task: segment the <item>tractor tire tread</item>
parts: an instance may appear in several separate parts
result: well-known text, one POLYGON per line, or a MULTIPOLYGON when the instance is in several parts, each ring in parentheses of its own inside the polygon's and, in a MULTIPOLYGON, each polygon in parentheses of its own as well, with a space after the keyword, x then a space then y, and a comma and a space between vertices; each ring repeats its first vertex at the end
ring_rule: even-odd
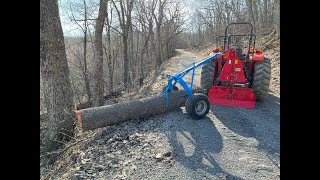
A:
POLYGON ((187 100, 185 104, 185 108, 187 113, 194 119, 198 120, 204 118, 207 114, 209 111, 210 107, 210 103, 207 96, 201 93, 196 93, 192 95, 187 99, 187 100), (204 100, 207 104, 207 108, 205 112, 201 115, 199 115, 195 112, 195 108, 194 108, 196 104, 199 100, 204 100))
POLYGON ((271 77, 271 64, 269 59, 267 58, 264 59, 264 60, 260 62, 256 62, 254 66, 254 76, 252 84, 252 87, 254 91, 256 98, 259 101, 263 101, 265 98, 269 90, 270 81, 271 77))
POLYGON ((216 61, 210 61, 202 66, 201 76, 200 83, 202 88, 204 89, 205 93, 207 93, 213 84, 215 72, 216 61))

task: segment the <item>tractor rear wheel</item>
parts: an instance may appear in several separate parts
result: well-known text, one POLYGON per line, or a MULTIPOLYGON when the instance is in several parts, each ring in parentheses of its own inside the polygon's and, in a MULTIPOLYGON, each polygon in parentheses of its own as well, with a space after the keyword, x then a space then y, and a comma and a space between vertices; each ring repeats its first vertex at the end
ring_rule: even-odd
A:
POLYGON ((201 77, 201 83, 200 81, 201 86, 204 90, 206 94, 207 94, 209 90, 214 83, 214 78, 216 66, 216 60, 215 62, 214 60, 207 63, 202 66, 201 77))
POLYGON ((269 90, 270 81, 271 77, 271 66, 270 59, 266 58, 264 60, 260 62, 256 62, 254 66, 254 72, 252 86, 253 89, 257 100, 259 101, 263 101, 265 98, 269 90))
POLYGON ((194 119, 200 119, 204 118, 207 114, 210 108, 210 104, 207 96, 203 94, 199 93, 195 93, 189 97, 188 98, 185 105, 186 112, 194 119))

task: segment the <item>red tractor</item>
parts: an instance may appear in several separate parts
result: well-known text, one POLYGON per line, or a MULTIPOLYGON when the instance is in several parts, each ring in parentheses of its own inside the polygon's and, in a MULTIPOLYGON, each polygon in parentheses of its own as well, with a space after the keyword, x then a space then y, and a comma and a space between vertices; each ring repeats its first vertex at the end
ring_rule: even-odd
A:
MULTIPOLYGON (((168 92, 174 91, 179 89, 175 86, 178 82, 183 87, 187 94, 188 98, 185 105, 187 113, 194 119, 201 119, 205 117, 209 110, 210 104, 226 106, 232 106, 246 108, 254 108, 256 99, 262 101, 268 93, 271 75, 271 67, 270 60, 264 57, 262 50, 255 50, 255 41, 256 37, 253 33, 253 27, 251 23, 231 23, 226 27, 224 36, 217 36, 217 43, 219 38, 223 37, 223 46, 213 50, 211 55, 197 63, 194 62, 185 69, 172 76, 167 74, 168 84, 161 92, 166 94, 166 108, 168 105, 168 92), (193 89, 194 70, 202 65, 201 80, 201 85, 204 91, 203 93, 197 93, 193 94, 192 87, 193 89), (233 25, 242 25, 251 29, 245 31, 249 33, 242 34, 228 33, 229 27, 237 27, 233 25), (190 86, 182 79, 188 72, 192 72, 192 78, 190 86), (239 42, 243 41, 243 40, 248 42, 244 47, 239 42)), ((240 32, 241 28, 234 28, 230 30, 234 32, 240 32)))
POLYGON ((218 38, 223 37, 223 47, 212 50, 214 54, 219 52, 223 55, 218 56, 213 60, 203 65, 201 75, 201 85, 204 90, 208 94, 208 98, 211 104, 227 106, 233 106, 247 108, 254 108, 256 99, 257 100, 263 101, 268 93, 271 75, 271 67, 270 60, 264 57, 262 50, 255 50, 255 42, 256 36, 252 33, 253 27, 251 23, 231 23, 226 27, 224 36, 217 36, 217 46, 218 44, 218 38), (249 34, 228 34, 228 28, 235 25, 249 25, 251 29, 249 34), (245 53, 243 47, 239 44, 231 44, 231 40, 237 39, 248 38, 248 43, 246 49, 245 53))

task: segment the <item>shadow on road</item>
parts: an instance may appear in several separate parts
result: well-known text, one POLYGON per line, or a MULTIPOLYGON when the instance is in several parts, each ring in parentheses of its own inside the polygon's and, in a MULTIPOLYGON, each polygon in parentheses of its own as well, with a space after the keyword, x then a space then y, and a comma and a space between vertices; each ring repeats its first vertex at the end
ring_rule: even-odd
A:
POLYGON ((256 102, 256 109, 248 109, 233 107, 227 107, 211 105, 211 109, 215 116, 220 120, 223 125, 235 133, 241 136, 255 138, 258 142, 258 148, 262 149, 270 154, 280 154, 280 98, 271 94, 268 94, 266 100, 263 102, 256 102))
MULTIPOLYGON (((191 119, 185 112, 179 119, 166 121, 163 125, 170 143, 173 148, 173 157, 186 168, 198 173, 205 174, 210 178, 212 176, 224 179, 242 179, 239 177, 235 176, 224 170, 214 158, 214 154, 221 152, 223 147, 223 140, 213 121, 207 117, 204 119, 196 121, 191 119)), ((264 102, 256 102, 256 109, 246 109, 234 107, 211 106, 211 111, 224 126, 235 133, 241 136, 255 138, 258 142, 258 148, 270 155, 276 154, 280 155, 280 98, 268 93, 267 98, 264 102)))
POLYGON ((219 153, 222 149, 223 145, 222 138, 220 134, 213 123, 208 117, 204 119, 196 121, 191 119, 185 112, 179 120, 169 120, 174 122, 165 123, 164 125, 165 127, 169 142, 172 146, 173 150, 173 157, 186 168, 198 173, 205 174, 210 180, 212 176, 224 179, 242 179, 223 170, 213 156, 215 153, 219 153))

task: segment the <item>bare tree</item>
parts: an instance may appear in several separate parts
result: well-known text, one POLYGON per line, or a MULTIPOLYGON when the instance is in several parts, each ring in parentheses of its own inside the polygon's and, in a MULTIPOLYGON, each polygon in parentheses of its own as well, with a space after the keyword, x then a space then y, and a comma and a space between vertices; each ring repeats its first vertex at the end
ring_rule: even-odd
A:
POLYGON ((130 60, 128 56, 128 44, 129 29, 131 26, 131 14, 133 7, 134 1, 132 0, 126 0, 126 3, 120 0, 119 3, 120 8, 119 9, 114 0, 112 0, 114 6, 117 12, 120 25, 122 31, 121 33, 119 32, 122 36, 123 50, 123 60, 124 74, 123 81, 125 89, 129 89, 127 88, 132 86, 130 85, 132 84, 129 79, 130 79, 129 68, 130 60))
POLYGON ((185 19, 182 15, 188 12, 183 12, 185 5, 183 1, 179 0, 104 0, 100 0, 100 4, 93 1, 84 0, 77 2, 71 0, 69 4, 74 5, 69 9, 64 6, 60 8, 67 9, 70 19, 78 25, 82 31, 80 37, 74 37, 72 41, 76 41, 76 44, 71 43, 67 48, 69 64, 71 68, 71 77, 73 81, 75 94, 83 101, 85 95, 96 102, 95 105, 103 105, 103 96, 105 92, 107 97, 112 90, 119 91, 125 89, 130 91, 137 87, 138 79, 141 85, 144 77, 154 70, 157 70, 164 60, 173 56, 176 46, 183 47, 187 44, 197 48, 215 41, 215 36, 223 34, 223 30, 226 25, 231 22, 240 22, 247 21, 251 22, 257 26, 257 35, 266 34, 275 29, 278 35, 280 30, 279 11, 279 0, 205 0, 192 4, 195 13, 191 15, 190 32, 184 33, 186 25, 185 19), (98 18, 92 16, 94 16, 99 9, 98 18), (73 63, 76 57, 77 62, 73 63), (111 15, 115 12, 115 16, 111 15))
POLYGON ((52 150, 58 148, 64 140, 68 140, 73 136, 75 115, 73 111, 73 95, 69 75, 69 70, 66 56, 64 40, 59 14, 58 0, 40 0, 40 68, 44 90, 45 102, 48 115, 48 135, 46 139, 46 145, 48 150, 52 150))
POLYGON ((252 0, 246 0, 246 4, 248 9, 248 18, 250 22, 252 22, 255 27, 255 21, 253 7, 252 0))
POLYGON ((140 78, 144 79, 145 74, 144 73, 145 65, 144 56, 148 50, 148 46, 150 41, 150 39, 152 39, 154 34, 153 31, 153 16, 155 9, 155 1, 153 0, 152 2, 147 4, 147 6, 145 1, 139 1, 137 9, 138 13, 138 21, 141 26, 141 33, 144 38, 143 47, 141 50, 140 59, 141 57, 140 64, 140 78))
POLYGON ((182 7, 180 2, 174 2, 176 3, 171 3, 171 8, 169 9, 164 17, 165 21, 163 22, 163 26, 162 28, 166 35, 163 39, 164 39, 161 45, 163 47, 165 47, 165 54, 168 56, 165 58, 169 59, 174 53, 174 46, 175 42, 174 40, 176 37, 178 35, 186 29, 180 27, 185 24, 186 20, 185 21, 182 17, 182 7))
POLYGON ((103 48, 102 37, 103 29, 107 12, 107 0, 100 0, 100 3, 98 17, 96 20, 95 33, 95 59, 94 80, 94 86, 93 101, 93 105, 95 106, 99 106, 103 105, 104 101, 103 96, 104 91, 103 84, 103 48))
POLYGON ((154 10, 153 15, 155 22, 156 26, 157 44, 157 48, 158 52, 156 62, 156 69, 159 68, 159 67, 162 62, 162 51, 161 34, 161 26, 163 22, 164 13, 164 9, 166 4, 166 0, 156 0, 156 3, 158 3, 158 14, 157 16, 154 10))
POLYGON ((76 19, 74 16, 73 10, 70 2, 70 9, 72 16, 68 18, 70 18, 73 21, 80 27, 83 32, 84 35, 83 40, 83 58, 79 58, 79 60, 81 67, 85 85, 86 89, 86 93, 88 96, 88 103, 90 107, 91 105, 91 100, 92 98, 90 84, 88 75, 89 75, 87 63, 87 44, 88 36, 87 38, 88 32, 88 17, 86 0, 83 0, 84 10, 84 19, 76 19), (83 22, 83 26, 78 22, 83 22), (83 64, 82 62, 83 60, 83 64))
POLYGON ((254 27, 254 32, 258 35, 263 35, 270 34, 276 28, 276 32, 280 31, 279 14, 279 0, 211 0, 204 0, 199 3, 194 3, 195 12, 192 16, 191 30, 192 32, 192 38, 190 38, 191 44, 195 47, 201 45, 205 45, 210 42, 215 41, 215 36, 223 34, 223 29, 228 23, 235 22, 242 22, 246 21, 252 23, 254 27), (198 41, 201 44, 197 44, 198 41))
POLYGON ((276 32, 279 38, 280 38, 280 0, 274 0, 274 14, 273 12, 274 16, 274 25, 276 29, 276 32))
POLYGON ((268 0, 263 0, 263 17, 262 15, 263 19, 263 27, 265 27, 269 25, 268 16, 268 0))
POLYGON ((104 45, 105 52, 107 52, 106 56, 107 58, 107 62, 109 74, 108 73, 109 85, 109 92, 112 93, 113 89, 113 76, 114 64, 111 53, 111 30, 110 32, 112 21, 112 9, 111 9, 109 14, 107 10, 106 19, 106 41, 107 49, 104 45), (110 19, 108 18, 110 17, 110 19), (110 16, 109 15, 110 13, 110 16))

